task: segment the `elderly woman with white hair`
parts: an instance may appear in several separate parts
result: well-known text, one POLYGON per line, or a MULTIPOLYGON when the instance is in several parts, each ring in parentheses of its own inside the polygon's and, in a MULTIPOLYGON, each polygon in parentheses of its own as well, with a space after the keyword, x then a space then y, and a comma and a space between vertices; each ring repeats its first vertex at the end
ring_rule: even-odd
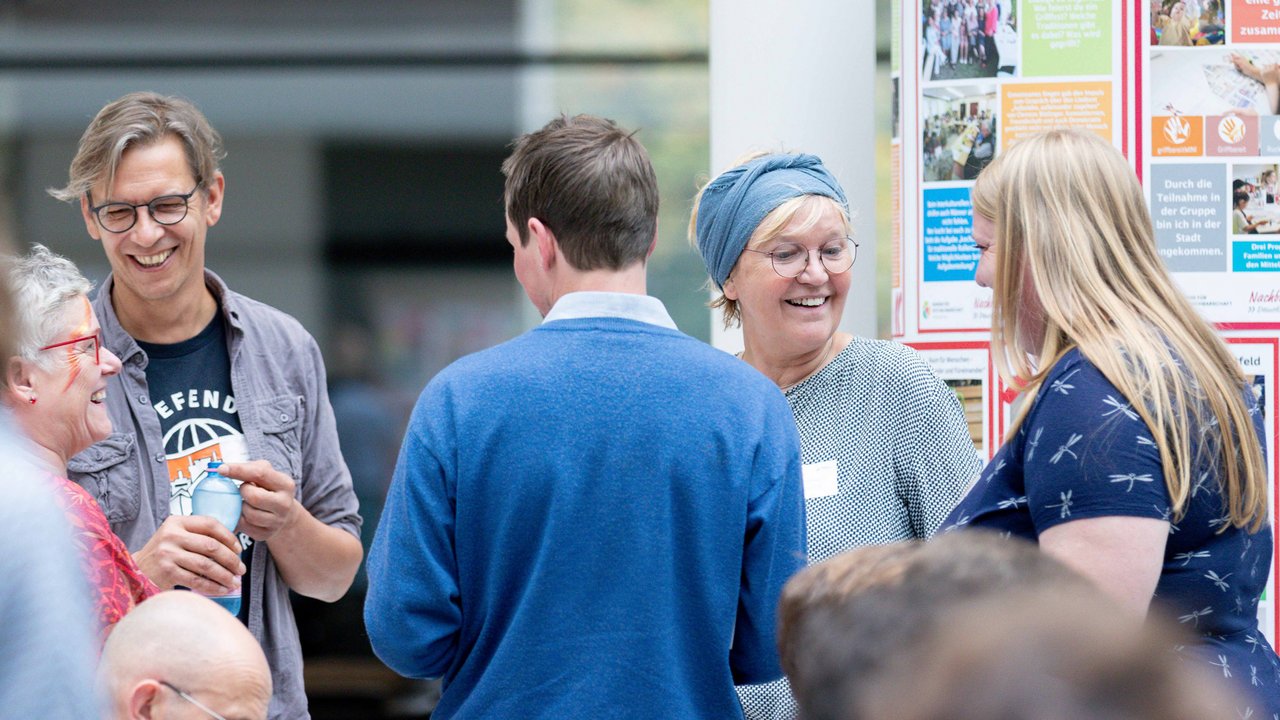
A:
MULTIPOLYGON (((855 547, 931 537, 978 471, 979 461, 957 396, 937 377, 915 351, 894 342, 855 337, 839 330, 857 247, 852 237, 847 201, 838 182, 815 155, 766 154, 752 158, 712 179, 697 196, 689 231, 721 296, 712 305, 723 309, 726 326, 740 322, 746 346, 741 358, 775 382, 791 405, 801 437, 808 535, 808 561, 815 563, 855 547)), ((747 718, 791 718, 797 709, 786 681, 739 688, 747 718)))
POLYGON ((81 563, 89 583, 103 641, 116 622, 135 605, 159 590, 142 574, 121 540, 113 533, 100 507, 86 491, 67 479, 67 459, 106 437, 113 429, 104 404, 107 378, 120 372, 120 361, 100 343, 99 325, 86 295, 92 286, 71 262, 36 244, 28 255, 10 260, 7 267, 19 329, 15 354, 7 359, 2 400, 30 442, 28 448, 36 465, 47 472, 57 500, 65 511, 82 554, 81 563))

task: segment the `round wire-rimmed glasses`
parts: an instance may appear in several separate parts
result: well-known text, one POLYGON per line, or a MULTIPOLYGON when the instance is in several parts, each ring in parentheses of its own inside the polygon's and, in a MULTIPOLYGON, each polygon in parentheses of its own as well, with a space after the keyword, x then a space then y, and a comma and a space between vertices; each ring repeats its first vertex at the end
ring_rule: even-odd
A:
POLYGON ((830 242, 813 251, 797 243, 785 243, 775 246, 772 250, 766 251, 743 248, 746 251, 768 256, 775 272, 780 276, 786 278, 794 278, 802 274, 808 266, 812 252, 816 252, 823 267, 829 274, 840 274, 850 269, 856 260, 858 244, 851 236, 830 242))

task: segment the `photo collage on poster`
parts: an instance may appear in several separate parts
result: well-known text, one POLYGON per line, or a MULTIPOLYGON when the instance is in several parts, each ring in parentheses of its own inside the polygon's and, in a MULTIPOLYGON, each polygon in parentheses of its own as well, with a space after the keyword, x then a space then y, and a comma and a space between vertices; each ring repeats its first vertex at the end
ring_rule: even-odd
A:
POLYGON ((990 292, 973 285, 978 255, 971 238, 970 189, 976 176, 1005 148, 1025 134, 1063 125, 1090 129, 1112 142, 1119 143, 1121 87, 1119 0, 920 0, 916 118, 919 144, 915 206, 918 210, 915 326, 919 333, 985 331, 990 324, 990 292))
POLYGON ((1280 182, 1280 0, 1152 0, 1145 16, 1146 84, 1143 127, 1149 134, 1145 177, 1158 249, 1194 304, 1214 322, 1237 327, 1280 327, 1280 182))
POLYGON ((989 460, 1001 443, 1001 430, 994 421, 1000 414, 988 405, 998 396, 984 392, 985 387, 993 387, 997 379, 990 361, 988 344, 984 341, 963 342, 913 342, 908 344, 920 353, 934 372, 958 398, 965 417, 971 439, 983 460, 989 460))
MULTIPOLYGON (((1280 277, 1280 0, 921 0, 901 6, 901 59, 895 58, 894 94, 902 106, 894 118, 895 224, 893 336, 916 348, 961 401, 976 447, 988 460, 998 448, 1022 397, 1005 385, 995 370, 989 341, 991 293, 973 283, 979 253, 973 245, 970 192, 977 174, 1021 137, 1044 129, 1068 126, 1091 130, 1114 144, 1128 158, 1147 194, 1157 248, 1186 297, 1222 332, 1259 395, 1267 428, 1272 512, 1279 517, 1280 477, 1275 460, 1280 424, 1275 412, 1280 400, 1280 277)), ((1260 627, 1274 645, 1279 616, 1273 563, 1259 609, 1260 627)))

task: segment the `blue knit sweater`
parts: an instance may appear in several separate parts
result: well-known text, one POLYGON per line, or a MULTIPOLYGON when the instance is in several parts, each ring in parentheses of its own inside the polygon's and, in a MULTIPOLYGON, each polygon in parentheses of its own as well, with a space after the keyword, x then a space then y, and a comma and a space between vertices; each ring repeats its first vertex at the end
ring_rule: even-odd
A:
POLYGON ((364 616, 374 650, 392 668, 409 677, 445 677, 445 691, 433 718, 723 718, 741 716, 733 684, 765 682, 781 676, 775 645, 775 606, 783 583, 804 564, 805 533, 798 437, 791 411, 777 388, 745 363, 675 331, 628 319, 592 318, 551 322, 502 345, 462 359, 443 371, 426 387, 414 411, 368 563, 370 585, 364 616))

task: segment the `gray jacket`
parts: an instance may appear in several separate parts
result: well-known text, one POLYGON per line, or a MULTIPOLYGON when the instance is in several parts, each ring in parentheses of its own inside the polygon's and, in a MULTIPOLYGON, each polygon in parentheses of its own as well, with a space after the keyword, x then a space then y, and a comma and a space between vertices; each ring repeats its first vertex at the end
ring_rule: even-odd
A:
MULTIPOLYGON (((320 521, 359 536, 361 522, 349 472, 341 456, 334 418, 327 394, 323 361, 314 339, 295 319, 269 306, 230 291, 217 275, 205 270, 206 283, 218 299, 226 326, 232 387, 250 459, 267 459, 274 468, 293 476, 299 502, 320 521)), ((70 478, 85 487, 98 501, 115 531, 134 553, 143 546, 169 515, 170 493, 160 422, 150 400, 146 376, 147 355, 121 326, 110 301, 113 279, 108 275, 92 303, 102 328, 103 344, 120 358, 123 370, 108 382, 107 406, 115 432, 69 461, 70 478)), ((269 718, 309 718, 303 683, 301 649, 287 588, 273 561, 267 543, 253 543, 249 588, 248 630, 260 641, 271 668, 274 691, 269 718)))

